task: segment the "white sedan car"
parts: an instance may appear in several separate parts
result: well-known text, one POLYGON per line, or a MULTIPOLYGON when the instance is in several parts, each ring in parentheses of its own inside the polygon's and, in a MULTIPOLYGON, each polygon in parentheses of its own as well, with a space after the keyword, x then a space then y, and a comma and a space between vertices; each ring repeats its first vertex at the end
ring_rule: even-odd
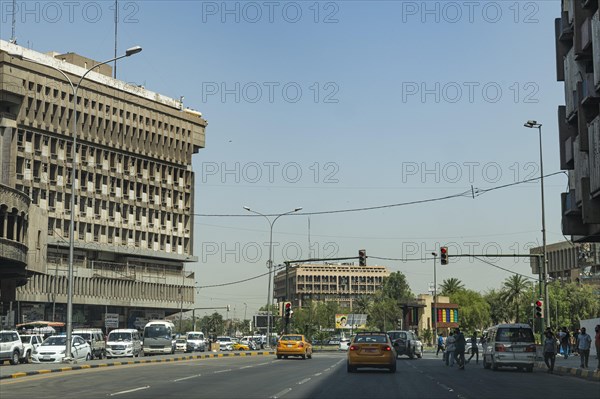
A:
MULTIPOLYGON (((37 348, 32 352, 31 359, 33 363, 61 363, 65 357, 66 351, 66 335, 50 336, 37 348)), ((71 352, 73 359, 78 361, 89 360, 91 359, 91 350, 89 345, 81 336, 72 336, 72 341, 71 352)))
POLYGON ((343 351, 348 351, 350 345, 350 341, 352 341, 348 338, 341 338, 340 341, 338 348, 338 350, 343 351))

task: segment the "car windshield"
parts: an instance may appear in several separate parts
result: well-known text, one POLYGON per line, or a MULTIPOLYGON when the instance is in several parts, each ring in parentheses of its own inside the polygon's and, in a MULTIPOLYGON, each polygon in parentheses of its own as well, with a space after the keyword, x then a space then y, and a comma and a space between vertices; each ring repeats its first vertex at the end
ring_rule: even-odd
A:
POLYGON ((169 329, 168 329, 164 326, 160 325, 156 325, 154 326, 150 326, 145 328, 144 332, 144 336, 148 338, 165 338, 169 339, 171 338, 171 334, 169 329))
POLYGON ((389 332, 388 334, 391 340, 402 339, 406 339, 406 333, 404 332, 389 332))
POLYGON ((76 333, 76 335, 80 336, 85 340, 91 340, 91 334, 89 333, 76 333))
POLYGON ((66 337, 62 336, 56 336, 54 337, 50 337, 43 342, 41 346, 66 346, 66 337))
POLYGON ((217 340, 221 342, 231 342, 231 338, 227 337, 218 337, 217 340))
POLYGON ((202 335, 200 334, 188 334, 187 339, 190 340, 197 340, 202 339, 202 335))
POLYGON ((498 329, 496 341, 501 342, 527 342, 534 343, 534 338, 532 330, 528 328, 516 328, 500 328, 498 329))
POLYGON ((31 342, 31 336, 20 336, 22 343, 26 343, 26 344, 31 342))
POLYGON ((117 332, 115 333, 110 333, 108 339, 108 341, 131 341, 131 333, 121 332, 117 332))
POLYGON ((177 339, 176 342, 179 343, 186 343, 186 339, 177 339))

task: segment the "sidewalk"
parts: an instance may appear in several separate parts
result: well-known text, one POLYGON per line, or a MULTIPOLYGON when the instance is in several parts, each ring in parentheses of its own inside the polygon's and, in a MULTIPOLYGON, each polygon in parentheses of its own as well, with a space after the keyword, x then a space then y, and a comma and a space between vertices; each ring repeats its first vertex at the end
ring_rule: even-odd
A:
MULTIPOLYGON (((563 375, 569 375, 596 381, 600 381, 600 371, 597 371, 598 362, 595 353, 589 355, 588 365, 587 369, 580 368, 581 361, 580 357, 571 355, 566 359, 561 355, 557 355, 556 358, 554 370, 554 374, 563 375)), ((547 370, 547 367, 544 362, 540 351, 537 358, 536 367, 539 369, 547 370)))

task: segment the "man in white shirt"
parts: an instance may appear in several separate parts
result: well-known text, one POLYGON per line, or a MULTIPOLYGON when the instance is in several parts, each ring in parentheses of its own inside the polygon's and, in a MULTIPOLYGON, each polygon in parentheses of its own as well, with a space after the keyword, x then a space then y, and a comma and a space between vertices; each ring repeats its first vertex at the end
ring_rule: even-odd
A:
POLYGON ((581 363, 580 368, 587 368, 588 366, 589 355, 592 341, 591 336, 586 333, 585 327, 581 328, 581 332, 578 337, 578 349, 580 356, 581 363))

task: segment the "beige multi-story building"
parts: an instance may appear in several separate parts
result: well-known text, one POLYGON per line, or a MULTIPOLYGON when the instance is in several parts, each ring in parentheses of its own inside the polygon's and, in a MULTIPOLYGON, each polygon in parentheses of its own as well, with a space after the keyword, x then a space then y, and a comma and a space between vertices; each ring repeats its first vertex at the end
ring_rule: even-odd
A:
POLYGON ((382 287, 384 278, 388 277, 390 273, 385 266, 359 266, 352 264, 302 264, 290 266, 287 273, 288 287, 289 294, 286 300, 286 270, 277 272, 274 279, 274 296, 279 301, 289 300, 293 302, 294 306, 301 307, 305 300, 335 301, 345 308, 352 309, 353 300, 364 295, 373 295, 382 287))
POLYGON ((74 99, 72 87, 58 69, 77 82, 96 62, 75 54, 43 54, 0 40, 0 268, 2 316, 15 315, 14 323, 39 319, 64 321, 66 317, 68 259, 70 242, 69 230, 72 211, 74 219, 73 325, 104 326, 104 314, 119 314, 119 326, 138 326, 147 318, 162 317, 194 306, 195 276, 186 270, 186 264, 198 259, 193 255, 193 237, 194 173, 191 168, 192 156, 204 147, 206 122, 197 111, 184 109, 182 102, 111 77, 112 67, 105 65, 87 74, 74 99), (73 102, 77 109, 77 134, 76 163, 73 162, 73 102), (74 164, 77 172, 75 185, 70 177, 74 164), (76 200, 74 210, 70 207, 72 194, 76 200))
POLYGON ((576 242, 600 242, 600 47, 600 14, 597 0, 561 0, 561 17, 555 20, 557 72, 557 80, 564 82, 565 94, 565 105, 558 106, 558 117, 560 160, 560 169, 568 171, 569 179, 568 191, 561 195, 562 211, 562 232, 576 242))

